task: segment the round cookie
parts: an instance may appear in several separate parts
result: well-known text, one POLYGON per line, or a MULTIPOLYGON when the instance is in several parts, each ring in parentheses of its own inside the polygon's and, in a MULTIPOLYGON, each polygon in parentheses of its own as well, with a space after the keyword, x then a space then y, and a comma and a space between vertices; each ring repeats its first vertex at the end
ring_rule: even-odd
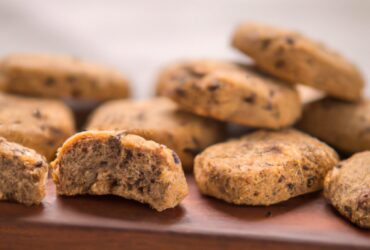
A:
POLYGON ((40 99, 15 96, 7 94, 0 94, 0 135, 10 141, 18 143, 35 150, 50 160, 54 158, 54 155, 58 147, 70 136, 75 133, 74 122, 70 109, 61 102, 56 100, 40 99))
POLYGON ((324 184, 324 195, 329 201, 341 214, 352 222, 361 227, 370 229, 370 151, 359 153, 346 160, 341 162, 327 174, 324 184))
POLYGON ((164 97, 160 97, 147 100, 140 101, 122 100, 112 101, 105 104, 100 107, 93 113, 87 126, 87 130, 124 130, 130 133, 138 135, 165 145, 174 150, 179 156, 182 162, 184 169, 192 169, 193 161, 194 157, 206 147, 223 139, 225 132, 225 128, 222 123, 179 110, 177 104, 170 100, 164 97))
POLYGON ((351 103, 333 99, 331 98, 325 98, 325 99, 310 103, 305 105, 302 118, 297 125, 298 128, 322 140, 336 148, 344 152, 351 153, 358 152, 366 150, 370 150, 370 99, 364 99, 357 103, 351 103))
POLYGON ((3 59, 0 64, 0 74, 5 82, 5 92, 41 97, 56 98, 68 98, 92 101, 103 101, 113 99, 124 98, 129 95, 129 88, 127 79, 118 72, 110 68, 80 60, 72 57, 59 55, 31 54, 13 54, 3 59))
POLYGON ((337 153, 325 144, 303 133, 293 129, 285 129, 280 131, 267 131, 261 130, 247 135, 239 139, 232 140, 209 147, 195 158, 194 172, 196 183, 202 193, 218 198, 230 203, 249 205, 270 205, 281 202, 293 197, 322 189, 325 175, 338 161, 337 153))
POLYGON ((178 103, 181 108, 202 116, 211 117, 216 119, 253 127, 272 128, 280 128, 293 124, 300 115, 301 107, 298 93, 295 88, 262 74, 251 67, 237 65, 231 63, 221 67, 213 67, 212 70, 198 70, 205 61, 194 61, 177 64, 164 69, 159 76, 157 84, 157 91, 161 94, 169 97, 178 103))
POLYGON ((360 99, 363 93, 364 81, 360 73, 356 67, 336 52, 332 51, 320 44, 298 33, 270 26, 254 23, 245 23, 237 27, 233 36, 232 45, 252 58, 260 68, 275 76, 295 84, 300 83, 322 90, 331 96, 346 100, 356 100, 360 99))

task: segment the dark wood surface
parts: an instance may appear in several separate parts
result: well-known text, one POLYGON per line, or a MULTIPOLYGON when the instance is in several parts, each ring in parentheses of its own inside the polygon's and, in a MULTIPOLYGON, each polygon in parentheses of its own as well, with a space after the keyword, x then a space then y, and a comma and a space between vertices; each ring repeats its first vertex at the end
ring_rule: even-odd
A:
POLYGON ((102 196, 56 197, 53 183, 49 182, 47 196, 42 205, 38 207, 27 207, 18 204, 5 202, 0 202, 0 249, 155 249, 222 249, 349 249, 370 249, 370 231, 361 230, 340 217, 325 201, 320 193, 316 193, 298 197, 274 206, 262 207, 234 206, 215 199, 203 196, 199 193, 191 176, 187 176, 190 187, 190 194, 178 207, 159 213, 142 204, 112 196, 102 196))

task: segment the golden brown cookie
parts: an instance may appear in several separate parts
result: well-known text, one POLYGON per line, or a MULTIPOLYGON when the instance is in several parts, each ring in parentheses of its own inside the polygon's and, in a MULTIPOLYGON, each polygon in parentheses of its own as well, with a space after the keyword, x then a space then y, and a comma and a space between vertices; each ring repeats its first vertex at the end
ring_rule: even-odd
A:
POLYGON ((261 24, 247 22, 237 27, 233 36, 232 42, 233 46, 254 59, 257 65, 262 69, 275 76, 295 84, 300 83, 322 90, 331 96, 346 100, 356 100, 360 99, 363 93, 364 81, 359 71, 354 65, 337 53, 310 39, 298 33, 279 28, 261 24))
POLYGON ((181 163, 175 152, 162 145, 138 136, 116 131, 87 131, 75 135, 67 140, 59 151, 56 159, 52 164, 54 181, 59 195, 69 195, 88 194, 101 195, 112 194, 144 203, 148 203, 152 207, 158 211, 177 206, 188 193, 188 189, 181 163))
POLYGON ((40 204, 45 195, 45 189, 48 170, 48 165, 45 158, 34 151, 18 144, 9 142, 4 138, 0 137, 0 200, 6 200, 15 201, 27 205, 40 204))
POLYGON ((0 75, 5 81, 5 91, 12 93, 34 96, 52 98, 69 98, 82 100, 101 101, 113 99, 124 98, 129 95, 129 88, 127 79, 118 72, 113 69, 67 56, 57 55, 33 54, 14 54, 2 59, 0 66, 0 75))
POLYGON ((359 153, 346 160, 341 162, 327 174, 324 184, 324 195, 329 201, 341 214, 352 222, 363 228, 370 228, 370 151, 359 153))
POLYGON ((54 158, 54 155, 57 149, 64 141, 68 137, 75 133, 74 126, 74 122, 71 111, 60 101, 53 100, 22 97, 6 94, 0 94, 0 135, 10 141, 18 143, 35 150, 50 160, 54 158))
POLYGON ((129 133, 138 135, 150 140, 163 144, 172 149, 179 155, 183 166, 186 170, 192 169, 193 161, 194 157, 206 147, 223 139, 225 133, 225 129, 222 123, 209 119, 197 116, 187 112, 179 110, 177 104, 169 99, 162 97, 142 101, 122 100, 112 101, 103 105, 93 113, 87 126, 87 130, 124 130, 129 133))
POLYGON ((157 84, 157 92, 170 98, 179 104, 180 107, 196 114, 221 120, 253 127, 274 128, 280 128, 293 124, 300 115, 301 107, 298 94, 294 87, 291 86, 262 74, 251 67, 242 66, 230 63, 223 63, 226 65, 209 67, 212 61, 205 61, 200 60, 181 63, 165 68, 160 74, 157 84))
POLYGON ((261 130, 247 135, 239 139, 232 140, 209 147, 196 157, 194 168, 195 179, 200 191, 204 194, 218 198, 230 203, 250 205, 269 205, 281 202, 296 196, 319 190, 323 187, 323 181, 326 174, 338 161, 337 153, 325 144, 303 133, 293 129, 285 129, 280 131, 267 131, 261 130))
POLYGON ((333 99, 331 98, 326 98, 306 105, 301 120, 297 123, 298 128, 322 140, 336 148, 344 152, 352 153, 366 150, 370 150, 370 100, 365 99, 357 103, 351 103, 333 99))

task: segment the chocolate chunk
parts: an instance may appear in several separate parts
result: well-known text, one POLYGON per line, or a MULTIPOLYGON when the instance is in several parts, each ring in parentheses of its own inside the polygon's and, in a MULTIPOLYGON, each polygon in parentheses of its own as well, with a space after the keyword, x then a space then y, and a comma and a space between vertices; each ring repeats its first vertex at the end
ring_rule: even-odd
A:
POLYGON ((106 161, 101 161, 100 164, 100 166, 107 166, 108 164, 108 162, 106 161))
POLYGON ((180 164, 181 162, 177 154, 173 151, 172 150, 172 154, 175 164, 180 164))
POLYGON ((52 77, 47 77, 44 82, 45 85, 48 86, 53 86, 55 84, 56 80, 52 77))
POLYGON ((285 66, 285 61, 281 59, 279 60, 277 60, 274 65, 276 69, 277 68, 281 68, 285 66))
POLYGON ((294 189, 295 185, 296 184, 290 183, 288 183, 287 186, 288 190, 292 191, 294 189))
POLYGON ((36 109, 32 112, 32 116, 38 119, 42 118, 42 115, 39 109, 36 109))
POLYGON ((221 83, 218 81, 213 81, 207 88, 209 92, 213 92, 220 88, 221 87, 221 83))
POLYGON ((290 45, 294 45, 295 41, 293 38, 289 37, 286 38, 286 43, 290 45))
POLYGON ((187 95, 186 94, 185 90, 179 87, 176 87, 175 89, 175 93, 179 96, 183 97, 187 95))
POLYGON ((278 180, 278 183, 280 183, 284 181, 285 180, 285 176, 281 175, 278 180))
POLYGON ((253 193, 254 196, 258 196, 259 195, 259 191, 258 193, 257 191, 253 193))
POLYGON ((250 95, 243 98, 243 101, 247 103, 252 104, 254 103, 256 99, 256 95, 255 93, 251 93, 250 95))
POLYGON ((108 144, 111 152, 112 152, 114 156, 119 156, 121 151, 121 143, 119 139, 115 136, 111 136, 108 140, 108 144))
POLYGON ((262 39, 261 46, 261 50, 263 50, 267 49, 270 45, 272 41, 270 40, 272 39, 264 39, 263 41, 262 39))
POLYGON ((307 180, 307 187, 309 188, 313 186, 315 180, 315 176, 310 176, 307 180))
POLYGON ((302 169, 303 167, 303 171, 304 169, 305 171, 309 170, 309 167, 307 165, 303 165, 302 169))

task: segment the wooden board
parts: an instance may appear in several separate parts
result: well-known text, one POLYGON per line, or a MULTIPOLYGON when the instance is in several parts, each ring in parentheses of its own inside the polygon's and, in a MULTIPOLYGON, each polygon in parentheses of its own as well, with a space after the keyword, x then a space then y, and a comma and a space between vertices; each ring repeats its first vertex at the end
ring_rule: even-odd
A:
POLYGON ((190 187, 190 194, 179 207, 159 213, 142 204, 112 196, 100 196, 56 197, 53 184, 49 181, 47 197, 41 207, 28 207, 19 204, 4 202, 0 202, 0 249, 140 249, 206 249, 340 249, 370 249, 370 231, 362 230, 354 226, 343 219, 326 203, 320 193, 316 193, 292 199, 286 202, 273 206, 265 207, 234 206, 215 199, 203 196, 199 193, 191 176, 187 176, 190 187))

